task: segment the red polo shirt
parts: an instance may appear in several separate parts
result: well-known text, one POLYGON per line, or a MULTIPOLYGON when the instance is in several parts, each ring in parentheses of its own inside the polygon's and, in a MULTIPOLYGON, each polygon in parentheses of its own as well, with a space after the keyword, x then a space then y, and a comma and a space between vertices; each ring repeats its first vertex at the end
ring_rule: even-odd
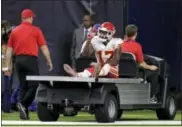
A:
POLYGON ((41 30, 37 27, 27 22, 24 22, 18 26, 14 29, 13 30, 10 35, 8 42, 8 47, 14 48, 13 49, 13 53, 14 51, 15 55, 25 55, 38 56, 38 47, 40 47, 46 44, 45 39, 41 30))
POLYGON ((143 56, 142 48, 140 44, 134 40, 128 39, 127 40, 126 39, 122 45, 122 52, 130 52, 134 54, 136 58, 137 63, 140 63, 144 61, 143 56))

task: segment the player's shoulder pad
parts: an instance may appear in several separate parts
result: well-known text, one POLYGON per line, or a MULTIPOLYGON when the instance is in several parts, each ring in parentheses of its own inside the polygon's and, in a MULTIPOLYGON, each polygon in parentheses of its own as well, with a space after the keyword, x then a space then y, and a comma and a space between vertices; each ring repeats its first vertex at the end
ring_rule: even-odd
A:
POLYGON ((99 37, 98 36, 94 36, 91 41, 91 43, 97 43, 99 41, 99 37))

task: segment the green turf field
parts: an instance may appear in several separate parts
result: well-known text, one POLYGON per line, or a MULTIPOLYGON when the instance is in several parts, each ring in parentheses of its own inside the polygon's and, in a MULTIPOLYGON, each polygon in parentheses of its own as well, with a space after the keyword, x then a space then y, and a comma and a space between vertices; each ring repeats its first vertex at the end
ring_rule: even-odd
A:
MULTIPOLYGON (((147 110, 143 111, 124 111, 123 113, 122 120, 157 120, 156 113, 154 111, 150 111, 147 110)), ((59 121, 95 121, 95 119, 94 115, 91 115, 87 113, 79 113, 78 116, 74 117, 65 117, 61 115, 59 119, 59 121)), ((20 120, 19 118, 19 114, 18 112, 14 112, 12 113, 2 113, 2 120, 20 120)), ((30 115, 30 120, 38 120, 38 118, 36 112, 31 112, 30 115)), ((176 116, 175 119, 176 120, 181 120, 181 113, 182 112, 178 111, 176 116)))

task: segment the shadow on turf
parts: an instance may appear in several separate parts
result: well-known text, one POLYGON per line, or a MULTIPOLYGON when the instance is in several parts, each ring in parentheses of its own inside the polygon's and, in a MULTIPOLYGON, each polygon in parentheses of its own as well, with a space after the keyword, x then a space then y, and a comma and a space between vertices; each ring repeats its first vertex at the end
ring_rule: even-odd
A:
MULTIPOLYGON (((135 120, 140 121, 153 121, 157 119, 135 119, 123 118, 124 119, 119 119, 116 121, 137 121, 135 120)), ((95 122, 97 120, 79 120, 76 122, 95 122)))

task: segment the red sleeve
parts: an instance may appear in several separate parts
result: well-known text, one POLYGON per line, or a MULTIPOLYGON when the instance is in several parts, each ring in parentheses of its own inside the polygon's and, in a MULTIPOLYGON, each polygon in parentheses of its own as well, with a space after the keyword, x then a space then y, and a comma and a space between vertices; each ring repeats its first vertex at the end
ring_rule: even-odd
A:
POLYGON ((137 45, 136 59, 137 63, 140 63, 144 61, 143 57, 143 53, 142 48, 140 44, 137 45))
POLYGON ((14 36, 13 38, 13 32, 11 32, 11 33, 8 40, 8 45, 6 46, 13 48, 13 40, 14 36))
POLYGON ((38 44, 40 47, 46 44, 46 42, 43 34, 41 30, 39 28, 38 31, 38 41, 37 39, 38 43, 38 44))

